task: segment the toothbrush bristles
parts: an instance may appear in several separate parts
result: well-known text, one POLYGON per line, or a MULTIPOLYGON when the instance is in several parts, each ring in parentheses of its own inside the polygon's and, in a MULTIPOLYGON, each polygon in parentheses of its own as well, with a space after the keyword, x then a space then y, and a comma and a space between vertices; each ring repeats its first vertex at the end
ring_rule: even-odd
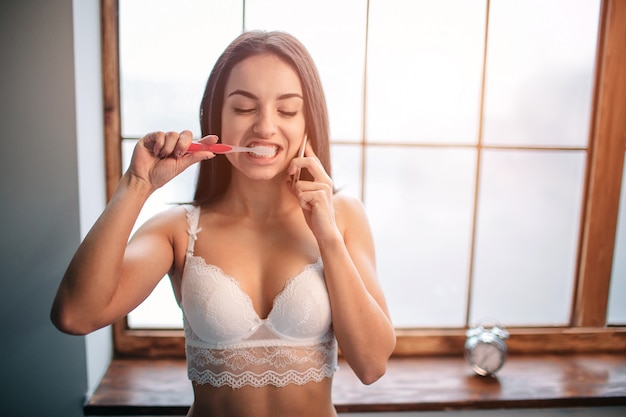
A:
POLYGON ((267 146, 258 146, 250 148, 249 152, 261 155, 265 155, 269 156, 274 154, 275 152, 276 151, 272 148, 267 146))

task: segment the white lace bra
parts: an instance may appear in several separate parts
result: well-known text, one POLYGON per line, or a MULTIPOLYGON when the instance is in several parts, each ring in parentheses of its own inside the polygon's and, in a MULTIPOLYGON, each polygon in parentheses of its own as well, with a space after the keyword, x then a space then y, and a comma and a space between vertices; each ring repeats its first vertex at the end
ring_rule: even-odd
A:
POLYGON ((332 330, 330 304, 324 279, 321 259, 304 267, 301 272, 289 280, 275 299, 267 319, 261 319, 256 312, 250 298, 240 287, 237 281, 223 272, 219 267, 207 264, 202 257, 194 256, 194 247, 198 231, 199 207, 186 206, 189 238, 185 267, 183 272, 181 288, 188 371, 189 379, 197 383, 238 388, 247 385, 257 387, 268 385, 280 386, 318 381, 331 376, 337 368, 337 344, 332 330))

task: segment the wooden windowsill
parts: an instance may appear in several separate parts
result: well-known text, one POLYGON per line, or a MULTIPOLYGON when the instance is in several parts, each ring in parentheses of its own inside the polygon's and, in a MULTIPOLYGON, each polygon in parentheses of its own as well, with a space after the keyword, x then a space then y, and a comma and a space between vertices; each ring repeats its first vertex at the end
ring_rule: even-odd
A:
MULTIPOLYGON (((365 386, 360 383, 346 364, 340 361, 340 369, 335 376, 333 398, 338 412, 451 410, 472 409, 626 406, 626 355, 604 354, 510 356, 496 378, 475 377, 462 357, 436 357, 392 358, 389 363, 387 374, 373 385, 365 386)), ((178 359, 114 359, 99 386, 86 403, 84 409, 85 415, 185 415, 193 399, 191 385, 187 379, 185 361, 178 359)))

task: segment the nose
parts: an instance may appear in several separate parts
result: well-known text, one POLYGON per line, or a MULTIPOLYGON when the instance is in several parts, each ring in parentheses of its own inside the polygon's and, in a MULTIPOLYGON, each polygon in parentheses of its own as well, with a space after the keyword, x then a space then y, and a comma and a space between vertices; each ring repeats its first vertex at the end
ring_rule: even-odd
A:
POLYGON ((277 132, 277 128, 276 124, 275 115, 272 111, 264 110, 259 112, 257 117, 254 123, 253 130, 255 134, 262 138, 270 138, 277 132))

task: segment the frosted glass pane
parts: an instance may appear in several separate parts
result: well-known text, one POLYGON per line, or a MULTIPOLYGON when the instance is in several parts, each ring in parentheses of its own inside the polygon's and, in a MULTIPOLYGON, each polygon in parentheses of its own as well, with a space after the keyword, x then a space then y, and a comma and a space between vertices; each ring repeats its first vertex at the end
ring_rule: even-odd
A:
MULTIPOLYGON (((177 304, 168 278, 164 278, 144 302, 128 315, 128 323, 131 328, 182 328, 182 313, 177 304)), ((192 201, 195 189, 198 165, 195 164, 151 195, 142 210, 135 225, 133 232, 142 224, 155 214, 176 204, 192 201)), ((122 147, 123 166, 124 172, 129 164, 136 141, 125 140, 122 147)))
POLYGON ((219 0, 121 0, 119 6, 120 56, 122 135, 126 137, 139 137, 148 132, 158 130, 164 131, 190 129, 196 136, 200 136, 199 119, 199 107, 206 81, 216 59, 230 41, 242 31, 242 2, 223 2, 219 0))
POLYGON ((365 54, 366 2, 361 0, 323 0, 306 2, 289 0, 246 0, 246 29, 281 30, 291 33, 299 39, 311 54, 317 66, 325 92, 328 106, 332 140, 351 141, 360 141, 362 134, 363 92, 363 81, 365 54))
POLYGON ((430 143, 476 143, 478 135, 479 111, 484 47, 486 4, 484 0, 450 0, 424 1, 402 0, 370 0, 367 75, 367 140, 379 142, 430 143))
POLYGON ((531 145, 556 146, 560 145, 586 146, 588 138, 591 107, 600 0, 499 0, 491 1, 485 89, 484 140, 486 144, 531 145))
POLYGON ((473 283, 471 295, 470 323, 491 319, 505 325, 563 325, 568 323, 573 289, 581 206, 585 155, 584 151, 506 151, 488 150, 484 152, 480 182, 473 283))
POLYGON ((609 297, 607 323, 614 325, 626 325, 626 165, 625 163, 623 173, 620 199, 620 203, 617 232, 614 252, 611 281, 609 297))
POLYGON ((164 277, 157 285, 148 298, 127 316, 129 329, 183 329, 183 318, 182 311, 176 302, 171 284, 168 277, 164 277))
POLYGON ((472 213, 476 152, 470 149, 369 148, 367 152, 367 174, 365 202, 372 226, 376 246, 378 274, 389 304, 395 327, 462 327, 465 323, 469 272, 472 213))
POLYGON ((361 167, 362 153, 360 145, 331 145, 331 153, 332 175, 335 188, 340 192, 349 194, 357 198, 361 199, 361 167))

